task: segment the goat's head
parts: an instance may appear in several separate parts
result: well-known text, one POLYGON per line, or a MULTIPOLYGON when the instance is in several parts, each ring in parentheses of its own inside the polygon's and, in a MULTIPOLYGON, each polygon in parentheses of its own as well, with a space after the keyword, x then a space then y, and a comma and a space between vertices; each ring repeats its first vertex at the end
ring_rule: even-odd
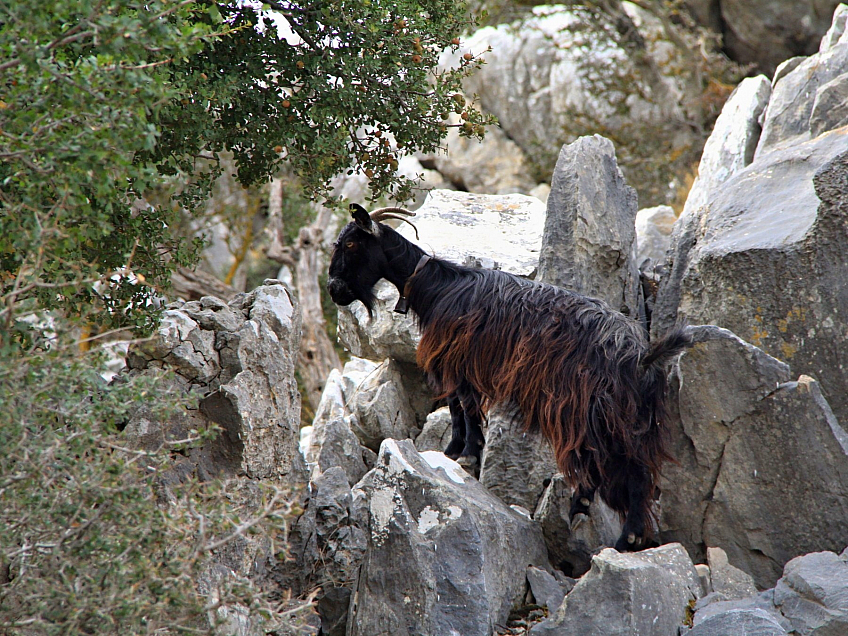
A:
POLYGON ((391 229, 383 225, 379 221, 388 218, 395 218, 406 221, 402 216, 412 216, 412 213, 400 208, 382 208, 369 213, 361 206, 353 203, 350 207, 353 220, 343 228, 334 246, 329 267, 328 290, 334 303, 345 306, 359 299, 372 314, 375 299, 372 289, 379 279, 390 276, 389 264, 384 243, 388 238, 397 236, 391 229))

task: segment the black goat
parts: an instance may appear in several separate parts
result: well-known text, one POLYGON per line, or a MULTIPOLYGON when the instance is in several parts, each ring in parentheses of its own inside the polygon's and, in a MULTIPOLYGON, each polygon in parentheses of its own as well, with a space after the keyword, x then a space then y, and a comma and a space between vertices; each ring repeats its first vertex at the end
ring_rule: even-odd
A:
POLYGON ((445 453, 468 464, 478 461, 483 444, 481 421, 491 403, 516 404, 525 419, 525 429, 539 431, 552 444, 560 470, 575 489, 570 514, 585 513, 596 489, 607 503, 626 519, 616 547, 619 551, 645 548, 651 532, 651 505, 663 460, 670 459, 664 447, 663 403, 666 381, 663 364, 691 342, 685 331, 677 328, 649 346, 642 326, 609 307, 606 303, 546 284, 533 282, 499 271, 462 267, 430 256, 379 220, 410 212, 388 207, 369 214, 362 206, 351 205, 353 221, 342 230, 334 248, 329 269, 328 291, 336 304, 345 305, 360 299, 371 314, 374 303, 373 286, 382 277, 393 283, 418 318, 422 336, 416 358, 441 397, 448 397, 453 426, 452 439, 445 453))

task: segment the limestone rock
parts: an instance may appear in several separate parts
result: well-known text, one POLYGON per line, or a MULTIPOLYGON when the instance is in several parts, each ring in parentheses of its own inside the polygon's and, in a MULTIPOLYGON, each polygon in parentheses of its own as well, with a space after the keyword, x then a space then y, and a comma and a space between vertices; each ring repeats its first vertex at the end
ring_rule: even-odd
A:
POLYGON ((557 610, 565 597, 573 588, 577 581, 563 576, 563 580, 559 580, 552 574, 543 569, 531 565, 527 570, 527 579, 536 602, 547 607, 549 614, 554 614, 557 610))
POLYGON ((686 636, 727 636, 731 634, 743 634, 747 636, 782 636, 788 634, 777 618, 771 613, 759 608, 743 608, 739 609, 732 609, 713 615, 695 624, 694 628, 685 632, 686 636))
POLYGON ((663 539, 682 541, 697 559, 704 544, 723 548, 734 565, 751 575, 759 587, 770 587, 779 576, 781 566, 795 556, 815 550, 837 549, 848 542, 848 505, 840 494, 848 488, 848 438, 833 416, 815 381, 803 376, 791 383, 788 367, 727 332, 710 326, 691 329, 697 344, 681 356, 670 378, 669 408, 670 449, 679 464, 666 464, 663 470, 660 527, 663 539))
POLYGON ((565 636, 571 634, 586 636, 628 636, 634 634, 645 636, 666 636, 677 633, 678 626, 682 624, 688 604, 700 594, 700 584, 693 565, 683 547, 677 543, 639 552, 621 554, 610 548, 604 550, 593 558, 591 570, 579 580, 555 614, 529 631, 532 636, 565 636))
POLYGON ((649 259, 654 263, 663 263, 670 243, 673 226, 677 218, 672 207, 665 205, 649 208, 644 208, 638 211, 635 219, 636 241, 637 246, 635 262, 640 268, 644 262, 649 259))
POLYGON ((249 294, 237 296, 228 305, 212 297, 173 306, 167 310, 157 333, 148 341, 129 350, 128 357, 129 374, 155 373, 164 367, 176 371, 170 390, 205 394, 196 408, 190 409, 163 423, 143 409, 133 414, 126 427, 126 435, 144 448, 160 444, 167 439, 189 438, 191 429, 204 430, 212 422, 221 427, 221 434, 200 448, 190 449, 187 456, 174 467, 173 479, 183 479, 177 475, 196 471, 201 478, 240 476, 289 480, 293 484, 305 481, 305 467, 299 449, 300 398, 294 377, 294 366, 299 345, 300 315, 295 303, 282 285, 263 285, 249 294))
POLYGON ((711 590, 723 600, 731 600, 742 599, 756 595, 757 589, 751 576, 729 563, 727 555, 721 548, 707 548, 707 558, 710 569, 711 590))
MULTIPOLYGON (((775 357, 790 362, 796 372, 810 374, 820 380, 825 393, 838 418, 848 420, 848 368, 842 362, 848 342, 848 335, 840 326, 848 310, 843 281, 848 277, 848 267, 841 246, 848 242, 848 227, 843 223, 848 197, 845 181, 848 170, 848 127, 824 134, 811 141, 774 150, 738 172, 712 195, 700 220, 701 235, 693 238, 686 256, 676 262, 680 283, 676 319, 691 323, 713 323, 726 328, 775 357)), ((673 280, 661 288, 658 306, 673 307, 673 280)), ((673 310, 662 312, 666 316, 675 316, 673 310)))
MULTIPOLYGON (((300 339, 300 310, 283 285, 267 284, 232 299, 229 303, 210 297, 170 306, 157 332, 147 341, 128 350, 129 375, 158 375, 167 368, 176 373, 157 383, 157 391, 182 393, 188 407, 165 420, 147 408, 133 412, 123 431, 129 446, 142 449, 156 448, 169 441, 184 440, 217 424, 220 434, 197 447, 173 454, 173 465, 159 473, 156 484, 163 503, 172 499, 172 486, 194 477, 201 480, 220 479, 229 503, 245 519, 264 506, 259 481, 291 490, 294 498, 306 480, 306 468, 299 447, 300 399, 293 373, 300 339)), ((248 576, 263 585, 273 569, 281 567, 269 538, 245 533, 214 552, 196 583, 198 590, 214 600, 216 589, 223 580, 248 576)), ((242 606, 218 607, 217 616, 225 633, 258 636, 266 631, 261 621, 257 623, 242 606)))
POLYGON ((831 29, 823 39, 818 52, 805 59, 793 62, 791 67, 784 67, 779 77, 776 75, 769 104, 764 114, 763 130, 756 152, 757 157, 789 142, 803 142, 822 133, 844 125, 848 107, 844 100, 846 82, 845 69, 848 62, 848 36, 844 34, 845 9, 836 12, 831 29))
MULTIPOLYGON (((447 152, 421 158, 426 165, 432 165, 439 173, 459 190, 475 193, 492 194, 530 194, 537 184, 531 173, 530 162, 519 146, 507 136, 500 127, 489 127, 483 140, 461 137, 457 128, 450 128, 443 144, 447 152)), ((458 116, 452 114, 451 123, 461 122, 458 116)))
POLYGON ((778 582, 774 591, 774 604, 790 622, 795 633, 801 636, 822 636, 848 633, 848 558, 844 555, 840 556, 832 552, 819 552, 805 555, 792 560, 785 566, 782 578, 778 582))
POLYGON ((417 437, 420 430, 405 391, 400 371, 392 360, 386 360, 367 376, 348 399, 349 407, 357 418, 351 420, 351 428, 364 446, 376 451, 384 439, 405 439, 417 437))
POLYGON ((601 548, 614 545, 621 532, 621 521, 616 513, 609 508, 599 496, 595 497, 589 508, 589 515, 576 515, 573 526, 569 519, 572 490, 561 474, 556 474, 546 488, 533 516, 541 525, 552 565, 569 576, 580 576, 589 570, 592 558, 601 548))
POLYGON ((485 442, 479 479, 482 485, 508 505, 518 505, 530 511, 535 510, 544 491, 558 470, 553 452, 550 446, 540 435, 524 433, 524 421, 517 409, 497 405, 490 410, 485 435, 485 442))
POLYGON ((486 491, 456 463, 435 452, 418 453, 409 441, 387 440, 382 444, 377 464, 354 488, 354 504, 370 522, 367 553, 362 563, 349 619, 348 636, 369 636, 383 632, 403 636, 422 634, 489 636, 498 624, 503 624, 513 604, 525 597, 525 577, 515 575, 531 564, 543 565, 547 560, 539 526, 509 508, 486 491))
POLYGON ((759 119, 768 102, 772 87, 764 75, 753 78, 747 78, 738 85, 725 104, 705 145, 698 169, 698 174, 687 197, 684 209, 673 227, 669 256, 671 260, 669 272, 662 282, 652 317, 652 331, 656 334, 662 334, 677 322, 677 311, 680 300, 680 285, 688 264, 689 253, 703 233, 701 218, 708 200, 719 192, 723 183, 751 163, 761 130, 759 119))
MULTIPOLYGON (((587 78, 598 64, 629 68, 632 63, 626 51, 611 42, 596 43, 579 13, 562 6, 536 6, 530 15, 514 23, 488 27, 479 30, 466 40, 457 54, 445 53, 439 64, 447 67, 456 65, 458 56, 467 52, 484 57, 486 64, 463 82, 468 95, 476 94, 483 109, 495 115, 506 134, 529 156, 553 159, 559 151, 562 137, 560 133, 577 117, 598 118, 614 133, 622 132, 636 120, 640 123, 657 123, 663 120, 662 110, 679 111, 681 96, 671 75, 663 78, 671 99, 659 108, 634 95, 627 102, 630 112, 624 117, 617 107, 596 90, 587 78)), ((630 13, 648 44, 648 51, 661 69, 667 59, 668 45, 656 33, 649 15, 627 2, 623 8, 630 13)))
POLYGON ((539 280, 605 301, 615 308, 636 319, 638 312, 638 272, 635 260, 635 222, 637 207, 635 190, 626 184, 616 162, 613 144, 607 139, 597 135, 581 138, 561 149, 552 181, 551 193, 548 198, 544 233, 539 261, 539 280))
POLYGON ((452 434, 451 425, 451 417, 448 407, 441 407, 428 415, 422 430, 415 442, 415 447, 419 452, 430 451, 436 451, 440 452, 444 451, 451 439, 452 434))
POLYGON ((721 14, 723 42, 732 59, 744 64, 755 63, 768 73, 784 60, 795 55, 808 55, 816 50, 821 36, 827 31, 831 16, 840 0, 824 0, 820 2, 810 3, 791 0, 723 0, 719 3, 721 14))

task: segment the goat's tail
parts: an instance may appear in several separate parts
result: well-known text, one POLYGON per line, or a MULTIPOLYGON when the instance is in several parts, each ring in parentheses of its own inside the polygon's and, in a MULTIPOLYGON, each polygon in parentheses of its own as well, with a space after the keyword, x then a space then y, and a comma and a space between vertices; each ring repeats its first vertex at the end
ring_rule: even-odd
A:
POLYGON ((641 369, 640 390, 643 412, 640 421, 649 427, 662 426, 665 415, 664 408, 664 400, 667 384, 665 365, 669 360, 681 352, 692 344, 692 338, 685 327, 675 327, 660 338, 652 342, 649 349, 640 362, 641 369))

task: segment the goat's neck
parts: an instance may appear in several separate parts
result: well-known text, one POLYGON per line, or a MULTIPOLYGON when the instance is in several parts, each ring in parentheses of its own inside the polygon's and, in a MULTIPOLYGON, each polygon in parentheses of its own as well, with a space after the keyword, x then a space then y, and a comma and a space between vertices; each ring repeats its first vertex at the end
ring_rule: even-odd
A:
POLYGON ((425 253, 424 251, 408 241, 405 241, 404 250, 397 250, 392 256, 387 250, 386 254, 388 263, 387 271, 384 272, 384 277, 397 288, 401 296, 403 296, 406 283, 415 271, 419 261, 425 253))

